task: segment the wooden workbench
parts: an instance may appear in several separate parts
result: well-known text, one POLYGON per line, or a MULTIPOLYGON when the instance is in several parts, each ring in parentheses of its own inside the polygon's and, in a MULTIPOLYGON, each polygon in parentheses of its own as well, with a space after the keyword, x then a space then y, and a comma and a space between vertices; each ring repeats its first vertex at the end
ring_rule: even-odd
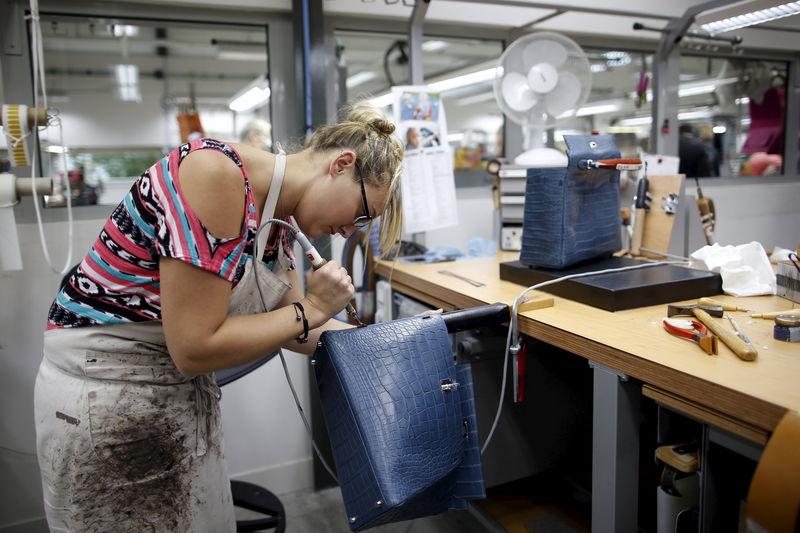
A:
MULTIPOLYGON (((672 336, 663 329, 662 320, 666 315, 666 304, 614 312, 607 311, 534 290, 528 297, 553 297, 554 306, 519 313, 518 325, 520 332, 586 358, 595 367, 609 372, 595 373, 595 398, 594 471, 593 492, 603 493, 593 504, 593 530, 621 531, 635 526, 635 508, 620 510, 619 501, 631 496, 630 484, 636 485, 634 465, 619 467, 619 453, 626 439, 638 446, 638 429, 630 429, 638 423, 638 401, 628 402, 616 387, 617 380, 628 382, 620 387, 635 386, 637 392, 710 425, 720 428, 761 447, 788 409, 800 410, 800 344, 773 340, 773 320, 751 319, 744 311, 731 312, 739 325, 757 348, 759 358, 750 362, 742 361, 720 341, 719 356, 708 356, 692 342, 672 336), (611 426, 599 435, 597 428, 604 425, 611 426), (604 378, 609 373, 617 376, 604 378)), ((499 263, 518 259, 518 253, 501 252, 493 257, 456 260, 452 262, 417 264, 383 261, 377 263, 376 273, 390 280, 394 289, 446 311, 498 302, 511 305, 525 287, 499 279, 499 263), (440 274, 438 270, 447 270, 484 284, 477 287, 456 277, 440 274)), ((716 299, 758 312, 792 309, 798 305, 777 296, 740 298, 718 295, 716 299)), ((718 318, 728 330, 733 328, 727 320, 718 318)))

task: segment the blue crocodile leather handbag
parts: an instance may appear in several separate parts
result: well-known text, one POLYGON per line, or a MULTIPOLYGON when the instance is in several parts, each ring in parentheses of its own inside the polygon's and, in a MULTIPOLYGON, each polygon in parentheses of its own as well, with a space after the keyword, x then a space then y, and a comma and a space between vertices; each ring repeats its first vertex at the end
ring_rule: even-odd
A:
POLYGON ((407 318, 354 329, 325 331, 314 355, 314 368, 338 477, 351 530, 357 531, 383 524, 427 516, 453 509, 466 509, 468 500, 485 498, 470 367, 466 364, 455 365, 446 326, 441 316, 435 314, 407 318))
POLYGON ((585 162, 619 158, 620 153, 610 135, 564 135, 567 146, 568 166, 564 168, 532 168, 527 170, 520 262, 526 265, 555 269, 562 269, 583 261, 609 256, 621 249, 621 222, 619 192, 619 170, 588 168, 585 162))

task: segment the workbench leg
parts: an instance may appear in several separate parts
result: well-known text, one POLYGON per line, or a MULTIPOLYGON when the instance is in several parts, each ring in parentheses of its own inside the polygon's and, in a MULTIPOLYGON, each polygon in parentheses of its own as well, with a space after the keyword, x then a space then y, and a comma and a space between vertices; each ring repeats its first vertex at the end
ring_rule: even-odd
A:
POLYGON ((629 380, 628 376, 591 361, 590 366, 594 369, 593 408, 592 504, 592 532, 636 533, 638 524, 638 484, 640 408, 641 388, 639 383, 629 380))

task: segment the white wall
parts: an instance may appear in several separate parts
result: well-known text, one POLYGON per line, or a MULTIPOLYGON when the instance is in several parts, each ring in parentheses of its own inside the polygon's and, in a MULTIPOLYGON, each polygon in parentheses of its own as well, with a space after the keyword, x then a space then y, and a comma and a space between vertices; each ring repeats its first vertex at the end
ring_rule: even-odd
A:
MULTIPOLYGON (((37 519, 43 516, 40 480, 36 458, 33 407, 33 385, 42 355, 42 334, 45 328, 48 309, 60 283, 61 275, 54 272, 45 264, 36 224, 20 223, 17 227, 24 270, 0 273, 0 293, 2 297, 0 308, 0 364, 3 370, 0 374, 0 480, 0 528, 37 519)), ((60 269, 66 263, 67 229, 64 223, 45 224, 45 233, 51 258, 60 269)), ((101 228, 103 221, 95 220, 75 221, 73 241, 77 255, 86 252, 101 228)))

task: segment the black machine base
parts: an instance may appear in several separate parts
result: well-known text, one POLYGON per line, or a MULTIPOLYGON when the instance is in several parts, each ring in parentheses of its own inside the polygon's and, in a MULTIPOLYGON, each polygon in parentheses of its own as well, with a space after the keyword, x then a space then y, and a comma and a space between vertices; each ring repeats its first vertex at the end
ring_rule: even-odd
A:
MULTIPOLYGON (((722 280, 718 273, 688 268, 673 264, 660 264, 655 266, 632 270, 575 278, 543 287, 542 291, 609 311, 616 311, 715 295, 722 293, 722 280)), ((500 279, 528 286, 568 275, 622 267, 645 263, 645 261, 624 257, 610 257, 560 270, 554 270, 524 265, 519 261, 500 263, 500 279)))

